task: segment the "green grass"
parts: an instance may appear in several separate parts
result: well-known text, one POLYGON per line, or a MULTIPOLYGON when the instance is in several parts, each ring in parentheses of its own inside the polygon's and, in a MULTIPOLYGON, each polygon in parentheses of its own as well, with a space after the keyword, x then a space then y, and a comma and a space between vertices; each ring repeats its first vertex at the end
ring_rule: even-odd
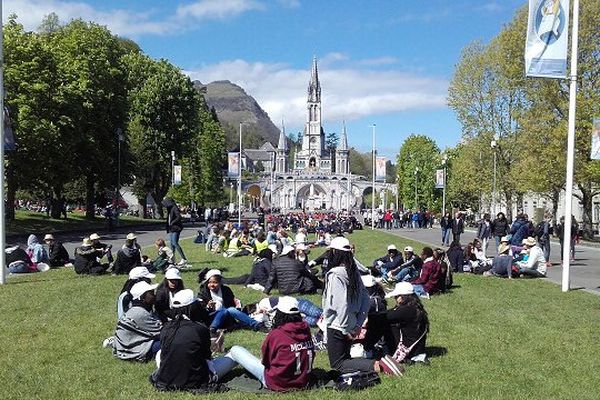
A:
MULTIPOLYGON (((260 396, 232 392, 206 397, 224 399, 278 398, 377 399, 597 399, 600 355, 600 298, 577 290, 563 295, 557 285, 537 280, 505 280, 460 274, 455 280, 458 287, 450 294, 434 297, 425 303, 430 316, 431 328, 427 346, 443 354, 433 357, 430 367, 412 366, 401 379, 384 377, 381 385, 365 391, 347 394, 327 390, 260 396)), ((0 354, 0 399, 191 399, 197 397, 186 393, 158 393, 148 382, 148 376, 155 365, 127 363, 113 358, 109 351, 101 348, 102 339, 112 334, 116 321, 115 302, 124 277, 78 277, 71 269, 9 278, 9 284, 0 288, 0 340, 4 347, 0 354)), ((218 267, 231 277, 250 269, 250 258, 226 259, 204 253, 202 247, 185 241, 187 256, 194 264, 194 270, 183 273, 186 286, 197 290, 196 271, 203 267, 218 267)), ((384 253, 387 244, 421 246, 381 232, 362 231, 349 237, 357 246, 359 259, 367 263, 384 253)), ((247 331, 237 331, 226 336, 226 346, 237 344, 245 346, 258 355, 264 334, 247 331)), ((234 293, 246 303, 259 300, 262 294, 234 285, 234 293)), ((328 368, 326 353, 318 352, 315 367, 328 368)), ((307 296, 319 304, 319 296, 307 296)))
MULTIPOLYGON (((68 213, 69 220, 48 218, 45 213, 41 213, 28 211, 17 211, 15 214, 15 221, 10 221, 7 225, 7 235, 12 235, 32 233, 36 234, 52 232, 82 230, 107 229, 107 223, 104 217, 97 217, 92 221, 85 219, 85 213, 78 211, 68 213)), ((120 219, 120 226, 125 226, 146 225, 156 223, 165 223, 161 220, 154 220, 146 219, 130 216, 122 215, 120 219)))

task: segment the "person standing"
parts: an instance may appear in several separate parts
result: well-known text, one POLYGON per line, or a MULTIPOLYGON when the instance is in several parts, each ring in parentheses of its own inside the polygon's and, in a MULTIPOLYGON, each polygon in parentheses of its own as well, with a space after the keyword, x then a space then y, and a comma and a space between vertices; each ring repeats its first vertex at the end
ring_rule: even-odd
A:
POLYGON ((544 256, 549 266, 550 258, 550 240, 551 228, 552 214, 548 212, 544 214, 544 219, 537 225, 536 230, 536 235, 538 242, 539 246, 542 248, 544 256))
POLYGON ((444 245, 448 246, 449 244, 449 235, 451 228, 451 219, 452 219, 451 215, 448 211, 441 219, 440 221, 440 225, 442 233, 442 245, 444 245))
POLYGON ((166 229, 169 239, 172 251, 175 253, 177 251, 181 258, 180 262, 176 265, 187 265, 187 259, 182 248, 179 243, 180 234, 183 229, 183 222, 180 210, 174 200, 170 198, 164 198, 162 204, 167 210, 167 216, 166 229))
POLYGON ((494 236, 496 244, 496 251, 498 252, 501 240, 501 238, 507 235, 509 231, 509 225, 504 213, 502 212, 498 212, 496 218, 492 223, 492 236, 494 236))
POLYGON ((490 220, 490 215, 486 212, 478 224, 477 238, 481 240, 482 245, 482 249, 485 256, 487 253, 489 242, 492 236, 492 224, 490 220))
MULTIPOLYGON (((571 261, 575 261, 575 246, 579 228, 574 216, 572 216, 571 223, 571 236, 569 241, 570 243, 570 255, 571 261)), ((565 218, 566 217, 562 216, 559 223, 556 227, 557 235, 559 238, 561 250, 560 255, 561 253, 561 262, 563 259, 563 249, 565 240, 564 235, 565 218)))
POLYGON ((450 228, 453 235, 453 241, 460 243, 460 237, 461 235, 464 231, 464 222, 462 218, 462 214, 459 210, 459 212, 457 212, 455 218, 452 219, 450 223, 450 228))

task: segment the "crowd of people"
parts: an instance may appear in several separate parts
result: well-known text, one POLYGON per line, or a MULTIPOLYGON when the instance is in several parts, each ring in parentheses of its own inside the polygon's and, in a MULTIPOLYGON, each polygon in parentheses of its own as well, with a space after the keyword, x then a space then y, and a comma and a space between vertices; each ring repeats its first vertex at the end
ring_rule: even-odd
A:
POLYGON ((363 210, 362 215, 366 225, 370 226, 374 222, 375 227, 388 230, 409 228, 416 229, 432 229, 435 222, 436 221, 435 214, 429 210, 425 209, 419 211, 405 210, 384 210, 378 208, 374 211, 370 209, 363 210))

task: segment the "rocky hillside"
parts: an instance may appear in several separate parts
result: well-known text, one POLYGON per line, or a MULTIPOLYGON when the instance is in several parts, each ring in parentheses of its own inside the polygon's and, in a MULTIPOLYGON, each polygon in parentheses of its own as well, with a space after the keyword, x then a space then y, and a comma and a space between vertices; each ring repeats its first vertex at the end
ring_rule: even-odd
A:
POLYGON ((206 88, 205 97, 209 106, 214 108, 225 130, 229 150, 237 149, 239 123, 244 121, 243 136, 243 146, 255 148, 267 141, 271 142, 276 148, 278 141, 280 130, 273 124, 268 115, 260 106, 255 99, 246 93, 242 88, 237 85, 225 80, 212 82, 206 85, 198 81, 193 82, 198 89, 206 88))

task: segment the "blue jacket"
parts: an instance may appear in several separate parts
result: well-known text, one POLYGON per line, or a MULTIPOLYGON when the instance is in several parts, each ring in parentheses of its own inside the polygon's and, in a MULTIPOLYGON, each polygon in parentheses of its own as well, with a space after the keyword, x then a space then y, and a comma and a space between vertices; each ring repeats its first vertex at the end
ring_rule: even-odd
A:
POLYGON ((512 234, 511 245, 520 246, 522 245, 522 241, 529 235, 529 224, 527 220, 521 219, 517 219, 513 224, 509 233, 512 234))

